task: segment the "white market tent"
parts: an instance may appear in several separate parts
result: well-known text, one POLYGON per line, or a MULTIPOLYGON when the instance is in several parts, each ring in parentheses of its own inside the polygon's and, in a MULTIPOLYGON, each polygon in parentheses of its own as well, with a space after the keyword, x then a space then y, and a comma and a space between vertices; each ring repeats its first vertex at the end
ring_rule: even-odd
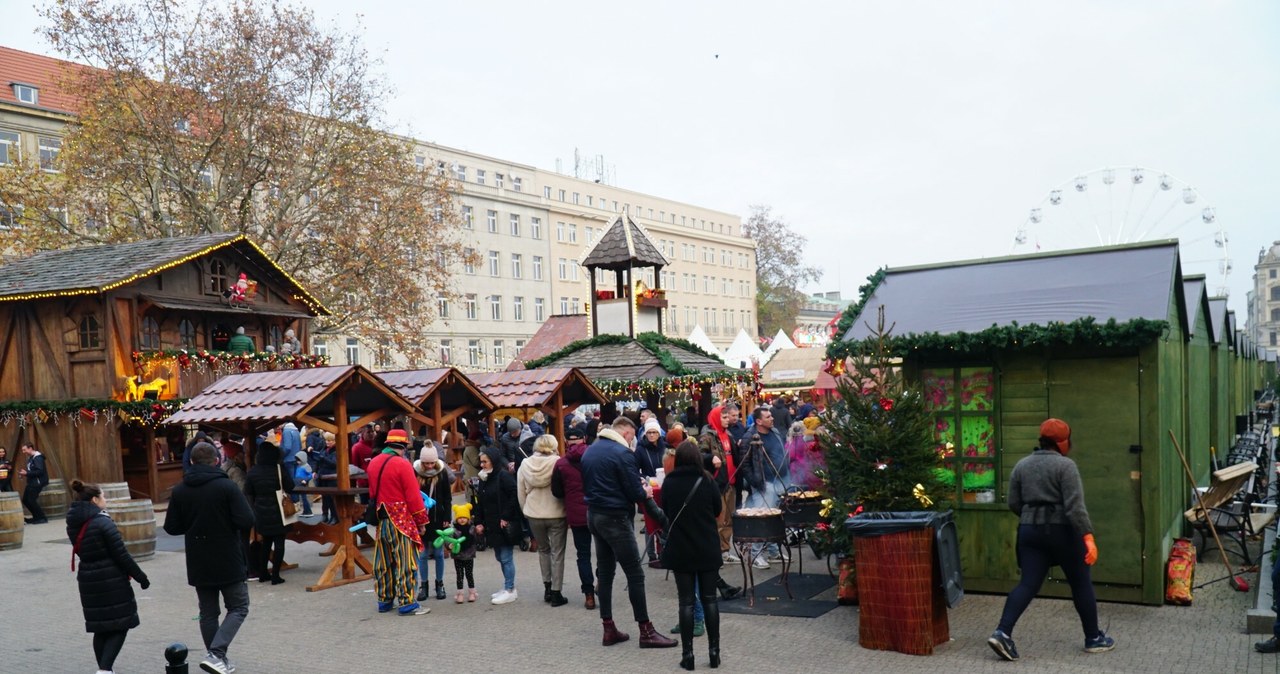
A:
POLYGON ((700 325, 695 325, 687 338, 687 341, 709 353, 723 360, 723 352, 709 338, 700 325))
POLYGON ((761 365, 767 364, 779 351, 786 350, 798 348, 784 331, 779 329, 769 346, 764 350, 761 365))
POLYGON ((733 367, 741 367, 745 363, 748 368, 753 361, 758 362, 762 361, 763 354, 756 342, 744 329, 740 329, 732 344, 724 351, 724 362, 733 367))

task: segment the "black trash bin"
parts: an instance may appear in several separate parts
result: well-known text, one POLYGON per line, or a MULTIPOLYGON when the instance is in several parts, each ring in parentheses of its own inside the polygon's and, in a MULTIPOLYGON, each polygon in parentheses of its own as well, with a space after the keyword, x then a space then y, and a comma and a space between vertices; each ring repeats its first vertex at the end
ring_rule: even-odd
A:
POLYGON ((862 647, 916 654, 931 654, 934 646, 950 639, 946 608, 957 604, 963 596, 962 581, 953 513, 949 511, 868 512, 851 517, 844 524, 855 540, 855 563, 860 603, 859 641, 862 647))

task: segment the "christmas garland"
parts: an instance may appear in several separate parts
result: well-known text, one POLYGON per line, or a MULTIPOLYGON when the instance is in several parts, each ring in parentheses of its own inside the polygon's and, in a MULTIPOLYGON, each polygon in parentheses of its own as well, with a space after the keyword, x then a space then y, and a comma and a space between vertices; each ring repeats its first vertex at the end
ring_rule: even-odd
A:
MULTIPOLYGON (((1147 344, 1163 336, 1168 327, 1168 322, 1163 320, 1133 319, 1122 323, 1112 319, 1100 324, 1094 317, 1085 317, 1069 322, 1057 322, 1044 326, 1036 324, 996 326, 974 333, 959 332, 947 334, 933 332, 889 337, 889 350, 896 356, 925 353, 950 353, 969 354, 1000 350, 1019 350, 1055 346, 1083 345, 1122 348, 1132 348, 1147 344)), ((861 343, 856 340, 832 342, 828 347, 828 357, 836 363, 859 354, 861 343)))
POLYGON ((728 371, 719 373, 663 377, 645 380, 621 379, 593 380, 594 384, 611 399, 618 400, 635 399, 651 394, 664 395, 674 393, 688 392, 690 398, 698 398, 700 385, 709 384, 713 386, 712 396, 721 400, 741 397, 741 388, 749 388, 753 393, 758 391, 758 375, 752 371, 728 371))
MULTIPOLYGON (((634 340, 659 359, 660 365, 674 376, 699 375, 700 371, 687 367, 662 346, 669 345, 681 348, 717 361, 721 360, 684 339, 666 337, 657 333, 647 332, 638 335, 634 340)), ((603 334, 592 338, 575 341, 551 354, 524 362, 526 369, 535 369, 545 366, 583 349, 603 345, 618 345, 628 343, 633 340, 629 336, 614 334, 603 334)))
POLYGON ((190 351, 183 349, 168 349, 137 351, 131 353, 134 365, 139 367, 159 361, 174 361, 182 371, 187 371, 194 367, 200 370, 207 369, 222 372, 247 372, 264 369, 298 369, 324 366, 328 364, 328 356, 309 354, 285 354, 273 352, 259 352, 237 353, 222 351, 209 351, 201 348, 190 351))
POLYGON ((56 425, 63 419, 75 425, 82 423, 109 423, 115 415, 123 421, 149 427, 158 426, 185 403, 187 399, 146 400, 138 401, 120 401, 109 399, 71 399, 52 401, 17 401, 0 403, 0 424, 18 423, 22 427, 38 424, 52 423, 56 425))

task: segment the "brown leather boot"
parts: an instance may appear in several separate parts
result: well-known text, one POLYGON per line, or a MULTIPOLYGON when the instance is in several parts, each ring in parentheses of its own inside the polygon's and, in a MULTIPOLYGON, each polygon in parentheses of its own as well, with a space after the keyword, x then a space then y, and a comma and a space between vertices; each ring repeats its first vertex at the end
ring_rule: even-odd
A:
POLYGON ((603 620, 603 634, 602 645, 609 646, 629 640, 629 635, 618 630, 613 620, 603 620))
POLYGON ((595 597, 594 593, 589 592, 585 593, 584 600, 584 609, 589 610, 595 610, 597 606, 595 597))
POLYGON ((677 646, 678 642, 665 636, 657 631, 651 621, 639 623, 640 633, 640 638, 639 642, 640 648, 668 648, 677 646))

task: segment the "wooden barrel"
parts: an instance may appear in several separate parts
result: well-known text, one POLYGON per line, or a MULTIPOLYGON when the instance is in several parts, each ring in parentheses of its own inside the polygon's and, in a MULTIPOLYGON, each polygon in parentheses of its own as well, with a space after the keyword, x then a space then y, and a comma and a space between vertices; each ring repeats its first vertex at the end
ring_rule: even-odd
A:
POLYGON ((107 501, 125 501, 131 499, 129 484, 126 482, 119 482, 115 483, 102 483, 98 485, 102 492, 103 498, 107 501))
POLYGON ((122 536, 126 548, 135 560, 140 561, 153 557, 155 552, 156 538, 156 521, 153 503, 149 498, 123 501, 113 501, 108 506, 108 510, 122 536))
POLYGON ((19 494, 15 492, 0 492, 0 551, 22 548, 24 524, 23 519, 24 515, 19 494))
POLYGON ((39 494, 38 501, 40 507, 44 510, 46 517, 51 519, 65 517, 68 505, 66 485, 63 479, 50 479, 48 483, 39 494))

